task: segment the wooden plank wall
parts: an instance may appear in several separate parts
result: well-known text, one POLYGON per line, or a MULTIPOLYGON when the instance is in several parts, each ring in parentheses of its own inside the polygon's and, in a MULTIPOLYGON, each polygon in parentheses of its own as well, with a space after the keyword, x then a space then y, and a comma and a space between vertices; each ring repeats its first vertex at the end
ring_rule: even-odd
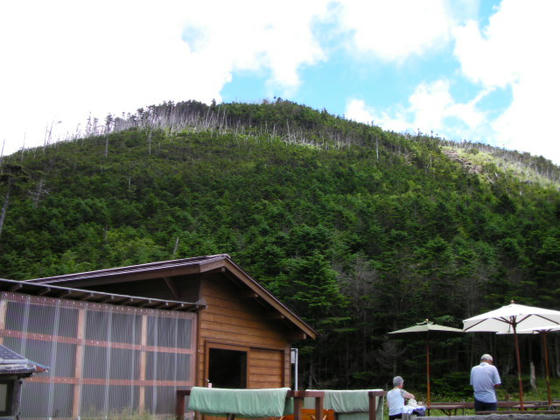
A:
POLYGON ((249 372, 248 381, 252 388, 271 388, 283 386, 281 379, 284 379, 284 372, 283 368, 284 358, 284 352, 276 350, 254 349, 250 349, 249 366, 249 372))
POLYGON ((255 297, 248 294, 245 288, 239 288, 228 279, 218 274, 204 279, 201 285, 201 297, 207 301, 207 308, 199 313, 198 338, 198 348, 197 385, 206 387, 207 371, 207 350, 208 346, 219 348, 222 344, 226 349, 237 345, 241 350, 249 348, 247 361, 248 367, 248 388, 257 388, 290 386, 291 382, 289 353, 290 345, 288 332, 271 313, 267 313, 263 307, 256 302, 255 297))

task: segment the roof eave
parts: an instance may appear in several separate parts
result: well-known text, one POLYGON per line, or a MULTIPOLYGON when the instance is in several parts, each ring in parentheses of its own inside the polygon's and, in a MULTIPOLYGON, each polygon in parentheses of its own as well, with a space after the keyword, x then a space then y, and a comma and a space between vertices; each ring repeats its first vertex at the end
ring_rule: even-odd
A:
POLYGON ((265 288, 257 282, 239 266, 233 262, 228 254, 219 254, 208 256, 174 260, 142 264, 131 266, 99 270, 88 272, 63 275, 26 280, 24 283, 61 286, 74 285, 80 287, 89 287, 101 284, 107 284, 125 281, 137 281, 150 279, 155 276, 170 277, 203 273, 221 269, 226 269, 287 320, 301 331, 303 339, 307 338, 316 339, 319 334, 315 330, 275 297, 265 288))

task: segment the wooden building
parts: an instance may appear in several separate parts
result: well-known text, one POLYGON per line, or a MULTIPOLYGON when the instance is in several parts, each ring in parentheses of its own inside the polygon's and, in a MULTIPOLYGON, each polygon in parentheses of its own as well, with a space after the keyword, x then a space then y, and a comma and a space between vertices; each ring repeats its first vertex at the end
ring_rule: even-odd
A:
POLYGON ((23 282, 0 280, 0 290, 4 290, 0 304, 0 341, 27 356, 51 366, 49 376, 33 378, 44 387, 36 391, 48 394, 48 417, 82 417, 90 405, 106 415, 111 411, 129 407, 136 411, 147 411, 156 414, 172 413, 175 389, 193 385, 202 386, 254 388, 291 386, 290 346, 296 341, 317 336, 314 330, 233 262, 227 254, 159 262, 30 280, 23 282), (57 405, 64 405, 57 415, 57 405))

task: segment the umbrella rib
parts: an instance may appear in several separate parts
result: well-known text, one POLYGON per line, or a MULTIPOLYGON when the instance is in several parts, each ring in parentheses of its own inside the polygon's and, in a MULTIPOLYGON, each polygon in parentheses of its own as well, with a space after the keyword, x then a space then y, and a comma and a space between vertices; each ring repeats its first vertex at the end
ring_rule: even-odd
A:
POLYGON ((560 323, 542 315, 535 315, 537 316, 548 321, 553 323, 557 325, 559 325, 560 323))
POLYGON ((511 323, 507 318, 499 317, 501 318, 494 317, 493 318, 489 318, 483 319, 476 323, 464 329, 463 331, 467 331, 477 326, 486 321, 488 321, 488 319, 493 319, 511 325, 511 323))
MULTIPOLYGON (((475 327, 488 320, 489 319, 483 319, 478 322, 474 324, 469 327, 464 329, 464 331, 467 331, 472 328, 475 327)), ((506 322, 502 319, 498 318, 493 318, 491 319, 495 319, 499 321, 506 322)))
POLYGON ((470 326, 471 327, 464 328, 464 331, 467 331, 472 328, 475 327, 485 321, 486 320, 482 320, 477 323, 470 326))

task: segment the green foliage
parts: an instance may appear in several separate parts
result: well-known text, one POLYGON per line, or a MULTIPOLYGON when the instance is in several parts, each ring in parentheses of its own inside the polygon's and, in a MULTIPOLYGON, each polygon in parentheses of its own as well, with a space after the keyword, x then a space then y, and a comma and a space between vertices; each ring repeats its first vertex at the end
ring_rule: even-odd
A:
MULTIPOLYGON (((280 99, 274 103, 205 105, 195 102, 154 106, 126 119, 109 118, 107 123, 115 129, 109 136, 93 137, 27 151, 4 159, 0 168, 0 199, 9 198, 0 240, 0 277, 24 279, 177 258, 228 252, 243 268, 322 333, 318 341, 300 345, 305 386, 364 387, 388 383, 394 374, 402 374, 416 389, 424 390, 424 341, 410 337, 389 342, 385 333, 429 318, 457 328, 467 316, 500 306, 515 297, 522 303, 555 307, 560 297, 560 230, 560 195, 553 182, 530 183, 497 165, 496 159, 484 161, 488 151, 481 145, 465 154, 478 168, 473 172, 443 152, 445 143, 428 135, 404 136, 352 122, 280 99), (194 123, 181 129, 150 126, 148 122, 182 117, 194 123)), ((463 388, 461 372, 469 372, 471 360, 491 348, 510 367, 511 353, 499 338, 473 339, 461 336, 443 338, 432 343, 433 379, 447 392, 463 388)), ((555 177, 558 168, 522 155, 523 160, 555 177)))
MULTIPOLYGON (((470 372, 450 372, 437 377, 433 378, 432 383, 432 388, 438 396, 444 396, 452 401, 460 401, 472 399, 472 395, 473 391, 472 388, 469 384, 470 380, 470 372)), ((439 398, 436 399, 432 398, 433 401, 439 401, 439 398)))

